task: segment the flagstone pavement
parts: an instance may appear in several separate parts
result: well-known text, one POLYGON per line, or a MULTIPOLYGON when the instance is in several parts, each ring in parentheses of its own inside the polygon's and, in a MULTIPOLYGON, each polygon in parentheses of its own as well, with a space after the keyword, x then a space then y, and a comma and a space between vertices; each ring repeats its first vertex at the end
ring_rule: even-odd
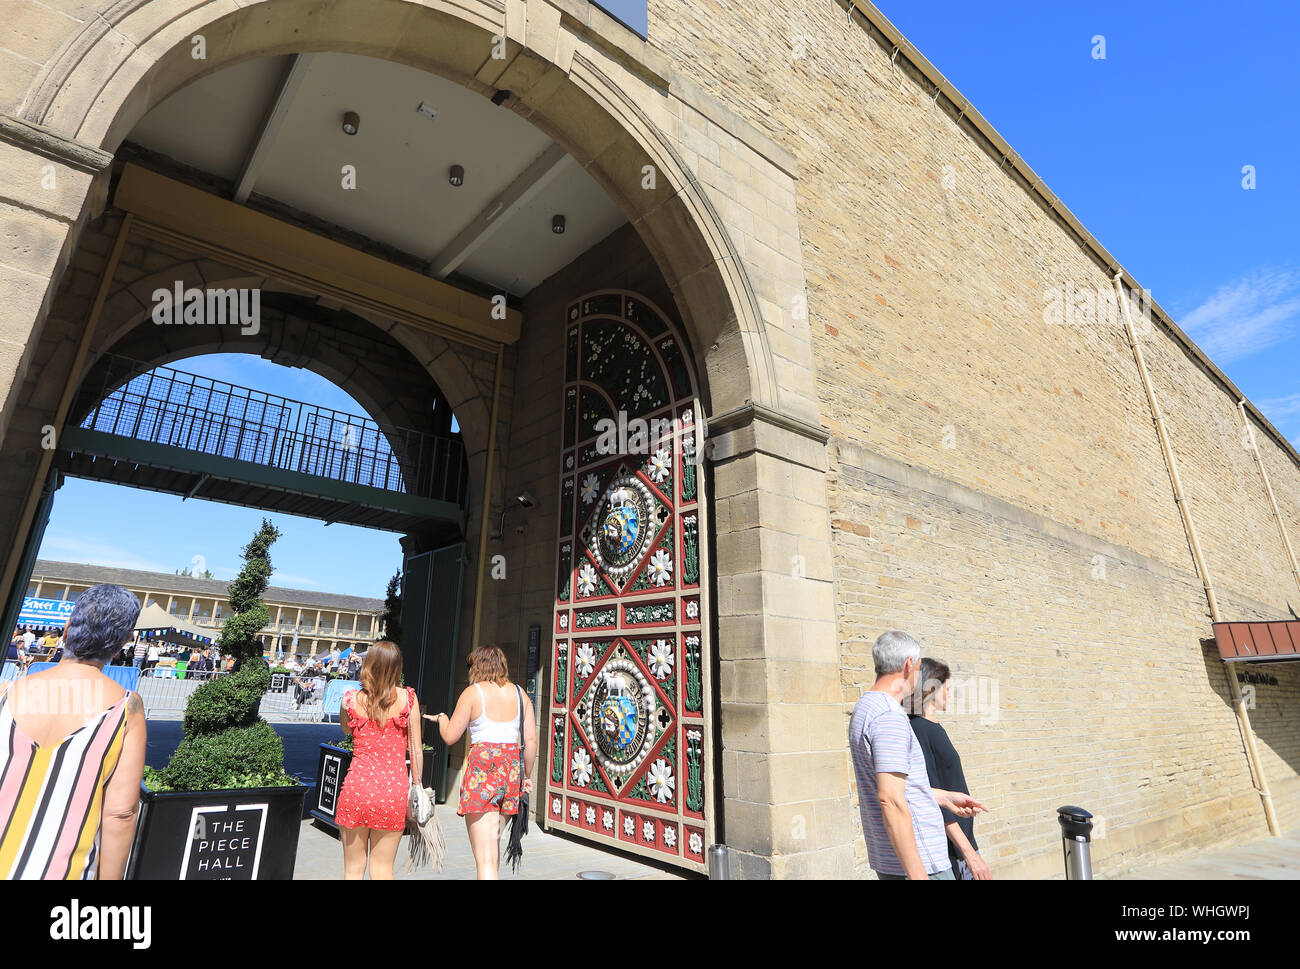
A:
MULTIPOLYGON (((503 867, 501 879, 576 879, 582 872, 602 874, 621 879, 680 879, 676 872, 636 860, 634 856, 602 850, 576 840, 543 831, 534 823, 524 841, 524 858, 517 876, 503 867)), ((286 771, 313 785, 307 796, 313 796, 320 744, 341 738, 339 725, 295 722, 274 715, 267 717, 283 740, 286 771)), ((342 848, 333 829, 311 819, 302 821, 294 879, 342 879, 342 848)), ((464 821, 455 815, 455 801, 436 807, 447 837, 448 852, 443 872, 416 871, 404 876, 405 858, 399 851, 396 876, 424 879, 474 879, 475 870, 464 821)), ((147 728, 147 764, 162 768, 182 737, 179 711, 150 716, 147 728)))
POLYGON ((1300 880, 1300 828, 1285 833, 1280 837, 1272 837, 1139 870, 1122 877, 1127 880, 1300 880))
MULTIPOLYGON (((500 874, 502 880, 576 879, 582 877, 629 879, 680 879, 675 873, 540 830, 534 822, 524 840, 524 856, 517 875, 503 865, 500 874)), ((464 821, 455 814, 454 805, 438 805, 437 813, 443 824, 447 842, 447 858, 441 874, 421 869, 405 874, 405 838, 399 853, 394 872, 399 879, 475 879, 476 873, 464 821)), ((294 880, 338 879, 342 877, 343 854, 341 845, 331 828, 305 821, 301 829, 294 880)))

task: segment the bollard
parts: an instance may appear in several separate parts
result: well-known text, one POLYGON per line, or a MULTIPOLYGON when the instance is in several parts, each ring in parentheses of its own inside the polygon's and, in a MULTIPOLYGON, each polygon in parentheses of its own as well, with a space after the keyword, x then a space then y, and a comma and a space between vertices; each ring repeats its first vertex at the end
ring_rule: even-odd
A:
POLYGON ((1058 821, 1061 827, 1066 880, 1092 880, 1092 873, 1090 855, 1090 834, 1093 827, 1090 812, 1076 806, 1069 805, 1058 808, 1058 821))
POLYGON ((730 880, 728 850, 726 844, 716 844, 710 846, 708 853, 708 876, 710 880, 730 880))

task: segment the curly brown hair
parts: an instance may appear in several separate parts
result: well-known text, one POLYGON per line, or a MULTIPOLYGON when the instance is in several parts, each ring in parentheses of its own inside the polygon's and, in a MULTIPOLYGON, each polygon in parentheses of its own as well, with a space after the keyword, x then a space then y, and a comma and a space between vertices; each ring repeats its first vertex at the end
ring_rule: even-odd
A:
POLYGON ((493 682, 499 685, 504 684, 508 679, 508 665, 502 650, 496 646, 483 646, 473 650, 466 659, 469 672, 469 680, 471 684, 481 682, 493 682))

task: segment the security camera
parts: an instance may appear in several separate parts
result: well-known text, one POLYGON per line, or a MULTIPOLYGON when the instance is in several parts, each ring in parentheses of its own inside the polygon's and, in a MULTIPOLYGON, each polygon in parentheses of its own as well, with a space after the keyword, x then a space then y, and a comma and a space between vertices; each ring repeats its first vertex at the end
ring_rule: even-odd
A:
MULTIPOLYGON (((495 540, 501 539, 504 534, 504 525, 507 514, 517 508, 529 509, 536 505, 536 500, 529 492, 525 491, 516 496, 511 502, 506 504, 502 510, 497 530, 491 537, 495 540)), ((523 525, 520 525, 517 530, 523 532, 523 525)))

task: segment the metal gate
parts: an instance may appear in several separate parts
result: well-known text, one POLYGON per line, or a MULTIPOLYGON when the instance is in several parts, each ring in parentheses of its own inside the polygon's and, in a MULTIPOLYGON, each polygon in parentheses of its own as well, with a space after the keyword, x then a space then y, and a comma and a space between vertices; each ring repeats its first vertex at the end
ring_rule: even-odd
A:
MULTIPOLYGON (((405 561, 402 591, 402 650, 405 684, 415 687, 420 704, 427 713, 452 709, 456 647, 458 640, 460 605, 465 559, 464 543, 456 543, 425 553, 411 556, 405 561)), ((435 759, 433 776, 437 803, 444 803, 448 798, 447 782, 449 749, 446 744, 434 743, 435 759)), ((430 734, 425 726, 426 744, 430 734)))
POLYGON ((702 871, 713 834, 710 642, 706 504, 703 492, 701 414, 694 372, 683 343, 658 308, 632 293, 612 291, 587 295, 567 310, 556 590, 548 722, 550 753, 546 778, 546 823, 592 840, 702 871))

